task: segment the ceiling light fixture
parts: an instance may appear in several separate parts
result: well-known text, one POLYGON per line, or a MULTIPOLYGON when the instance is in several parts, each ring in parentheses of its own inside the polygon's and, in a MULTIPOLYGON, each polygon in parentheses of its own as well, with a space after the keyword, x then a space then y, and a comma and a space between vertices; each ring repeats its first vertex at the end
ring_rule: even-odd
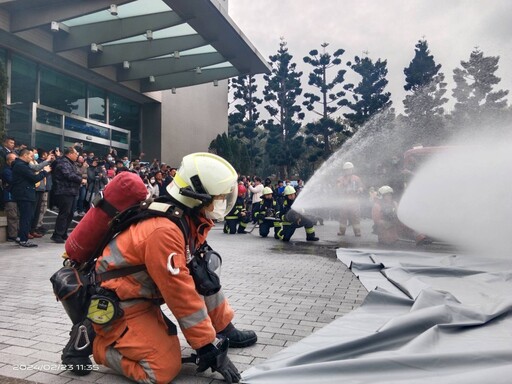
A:
POLYGON ((118 9, 116 4, 111 4, 110 7, 109 11, 112 16, 117 16, 118 14, 118 9))
POLYGON ((51 24, 51 31, 54 32, 58 32, 60 29, 59 24, 60 23, 56 21, 52 21, 51 24))
POLYGON ((90 48, 91 52, 94 53, 102 52, 103 50, 103 48, 101 44, 93 43, 91 43, 90 48))

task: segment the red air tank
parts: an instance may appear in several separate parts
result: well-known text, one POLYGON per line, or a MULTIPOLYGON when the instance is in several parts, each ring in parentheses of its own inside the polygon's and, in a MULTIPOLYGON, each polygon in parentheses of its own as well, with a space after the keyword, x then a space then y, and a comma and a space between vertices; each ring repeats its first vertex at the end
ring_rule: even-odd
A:
POLYGON ((89 210, 69 236, 65 244, 65 249, 69 259, 78 263, 83 263, 90 259, 102 240, 108 228, 109 223, 116 211, 120 212, 146 199, 147 193, 146 187, 139 175, 131 172, 121 172, 108 183, 103 193, 103 199, 108 203, 103 205, 100 203, 98 207, 91 207, 89 210), (107 209, 109 205, 115 209, 107 209))

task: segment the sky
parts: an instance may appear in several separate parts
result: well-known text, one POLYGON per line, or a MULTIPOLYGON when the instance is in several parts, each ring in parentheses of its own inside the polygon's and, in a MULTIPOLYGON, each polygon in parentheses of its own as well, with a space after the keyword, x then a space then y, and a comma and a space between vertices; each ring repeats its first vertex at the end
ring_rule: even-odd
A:
MULTIPOLYGON (((302 80, 303 87, 307 85, 307 76, 312 67, 301 60, 313 49, 321 50, 321 43, 329 43, 327 51, 331 53, 340 48, 345 50, 340 68, 348 69, 347 73, 353 72, 344 64, 357 56, 367 55, 373 60, 387 60, 389 82, 386 91, 390 92, 396 112, 403 112, 403 105, 405 77, 403 71, 413 59, 415 46, 420 39, 426 39, 437 64, 441 64, 448 86, 447 96, 451 99, 453 69, 461 66, 459 62, 468 60, 471 52, 477 47, 487 56, 500 56, 499 69, 495 74, 503 80, 494 88, 512 90, 512 0, 291 0, 229 0, 229 14, 237 25, 266 60, 278 50, 281 36, 285 39, 290 53, 299 70, 304 72, 302 80)), ((264 83, 262 79, 258 90, 263 91, 264 83)), ((353 75, 351 81, 357 81, 357 75, 353 75)), ((512 103, 512 94, 507 99, 512 103)))

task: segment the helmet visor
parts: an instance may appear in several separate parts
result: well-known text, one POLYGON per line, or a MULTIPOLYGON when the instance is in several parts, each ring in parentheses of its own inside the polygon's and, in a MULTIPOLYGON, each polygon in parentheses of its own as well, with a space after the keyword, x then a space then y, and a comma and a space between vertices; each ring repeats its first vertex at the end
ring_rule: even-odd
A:
POLYGON ((235 180, 230 190, 227 194, 224 194, 213 196, 213 211, 207 211, 206 214, 207 217, 213 220, 221 220, 230 212, 234 205, 235 205, 238 193, 238 185, 235 180))

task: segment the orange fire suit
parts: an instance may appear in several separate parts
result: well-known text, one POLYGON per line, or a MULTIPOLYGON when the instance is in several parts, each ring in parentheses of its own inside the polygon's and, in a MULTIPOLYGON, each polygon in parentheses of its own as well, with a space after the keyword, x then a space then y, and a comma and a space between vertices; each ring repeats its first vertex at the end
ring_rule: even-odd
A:
MULTIPOLYGON (((181 351, 178 336, 168 334, 157 300, 163 298, 175 317, 187 341, 194 350, 213 342, 216 337, 216 333, 224 329, 233 319, 233 311, 223 295, 222 290, 215 295, 204 297, 197 293, 193 279, 188 270, 186 245, 182 232, 176 224, 169 219, 160 217, 146 220, 133 225, 113 239, 105 249, 95 265, 97 273, 129 266, 145 264, 147 270, 103 282, 102 287, 114 290, 121 301, 124 316, 104 326, 94 324, 96 335, 93 345, 93 354, 96 362, 109 367, 129 378, 138 382, 149 383, 169 383, 181 370, 181 351)), ((188 218, 190 233, 197 245, 204 243, 208 232, 213 225, 213 221, 202 218, 198 227, 188 218)))
POLYGON ((363 190, 363 185, 361 179, 355 175, 343 175, 338 181, 338 186, 342 191, 342 204, 340 212, 340 216, 339 235, 345 235, 347 225, 347 221, 353 228, 354 233, 357 237, 361 235, 360 222, 361 215, 360 196, 363 190))

